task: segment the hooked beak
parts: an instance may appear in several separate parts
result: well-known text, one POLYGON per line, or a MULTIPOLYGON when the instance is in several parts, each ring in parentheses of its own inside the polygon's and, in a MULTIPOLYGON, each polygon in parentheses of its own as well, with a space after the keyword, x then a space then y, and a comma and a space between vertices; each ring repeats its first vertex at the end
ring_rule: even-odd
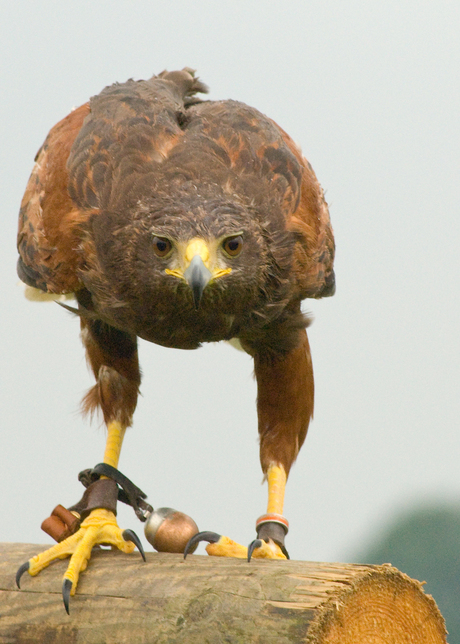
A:
POLYGON ((204 291, 208 283, 230 273, 232 268, 219 265, 219 263, 216 259, 216 253, 215 246, 219 241, 209 243, 200 238, 193 238, 182 250, 183 254, 179 261, 179 265, 173 268, 166 268, 165 273, 186 281, 191 288, 196 309, 199 308, 201 299, 204 291))
POLYGON ((204 289, 209 282, 212 276, 211 272, 205 265, 202 258, 198 253, 192 259, 188 267, 184 272, 184 277, 192 290, 195 307, 198 310, 204 289))

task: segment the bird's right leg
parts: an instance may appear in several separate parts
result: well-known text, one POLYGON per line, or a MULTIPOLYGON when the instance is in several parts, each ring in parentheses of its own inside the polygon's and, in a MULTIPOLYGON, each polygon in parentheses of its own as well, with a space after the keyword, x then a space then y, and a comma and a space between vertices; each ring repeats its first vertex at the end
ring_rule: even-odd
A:
MULTIPOLYGON (((86 348, 87 358, 96 378, 96 384, 88 393, 83 402, 85 412, 92 413, 101 408, 107 428, 107 439, 103 461, 107 465, 117 468, 126 427, 131 426, 132 416, 136 406, 140 381, 136 339, 97 320, 88 320, 81 318, 83 344, 86 348)), ((82 521, 78 531, 46 551, 32 558, 19 569, 17 578, 18 584, 21 574, 27 570, 31 576, 35 576, 53 561, 71 556, 63 581, 63 594, 65 606, 68 611, 69 595, 75 594, 79 575, 86 568, 93 546, 100 544, 109 544, 127 553, 134 551, 134 543, 141 544, 132 531, 121 531, 116 522, 116 504, 118 489, 115 482, 103 476, 87 489, 85 506, 81 516, 82 521)))
POLYGON ((213 556, 227 556, 241 558, 262 558, 283 559, 287 558, 287 552, 284 546, 284 537, 288 529, 288 523, 283 514, 285 488, 290 469, 305 439, 309 423, 313 413, 314 393, 313 371, 309 345, 306 332, 302 329, 296 337, 297 343, 291 350, 279 355, 263 350, 253 351, 258 391, 257 403, 260 441, 260 457, 262 469, 268 484, 268 495, 267 512, 256 521, 256 528, 258 536, 247 548, 225 536, 212 532, 201 532, 191 538, 185 550, 186 555, 199 541, 208 541, 207 552, 213 556))

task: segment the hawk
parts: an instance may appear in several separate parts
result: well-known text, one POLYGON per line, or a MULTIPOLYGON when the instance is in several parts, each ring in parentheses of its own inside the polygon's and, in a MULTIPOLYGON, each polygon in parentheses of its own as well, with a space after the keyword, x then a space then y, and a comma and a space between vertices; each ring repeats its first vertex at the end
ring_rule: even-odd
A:
POLYGON ((258 538, 247 548, 215 533, 200 533, 192 541, 209 540, 207 550, 210 555, 285 558, 284 536, 289 525, 283 514, 285 483, 303 442, 313 413, 314 384, 310 350, 306 332, 308 317, 301 312, 301 300, 332 295, 336 284, 333 271, 334 243, 327 205, 313 169, 290 137, 275 122, 255 109, 235 100, 207 101, 196 97, 208 89, 187 67, 180 71, 164 72, 147 80, 113 84, 53 126, 38 154, 20 209, 18 241, 18 275, 29 286, 49 294, 73 294, 78 304, 82 339, 96 383, 82 401, 85 412, 101 411, 107 428, 104 475, 89 486, 83 502, 72 514, 76 524, 68 537, 24 564, 17 573, 35 575, 55 559, 71 556, 64 578, 63 593, 66 610, 94 546, 103 542, 130 553, 140 542, 131 531, 121 531, 115 517, 117 486, 109 473, 116 470, 126 428, 131 425, 141 383, 137 346, 137 337, 167 347, 196 350, 203 342, 235 341, 254 359, 261 466, 268 483, 268 511, 256 521, 258 538))

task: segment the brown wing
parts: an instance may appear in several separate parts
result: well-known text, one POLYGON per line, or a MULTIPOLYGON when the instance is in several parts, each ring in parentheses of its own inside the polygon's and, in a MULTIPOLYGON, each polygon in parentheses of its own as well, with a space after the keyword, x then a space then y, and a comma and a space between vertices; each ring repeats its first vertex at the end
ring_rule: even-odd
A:
POLYGON ((299 203, 293 212, 285 211, 287 228, 298 235, 294 256, 293 271, 295 273, 302 298, 308 297, 317 298, 333 295, 335 291, 335 277, 333 266, 335 251, 335 246, 328 208, 322 189, 310 164, 287 133, 277 126, 281 132, 283 140, 297 160, 302 170, 299 203))
POLYGON ((83 287, 78 274, 85 261, 84 254, 81 250, 82 232, 85 223, 102 209, 110 209, 114 203, 120 204, 120 195, 126 199, 134 180, 159 164, 182 135, 180 119, 187 106, 196 102, 194 93, 208 90, 188 69, 178 72, 165 72, 147 81, 130 81, 108 87, 90 101, 77 109, 53 127, 39 152, 22 201, 19 220, 18 243, 19 254, 18 273, 22 281, 32 286, 51 293, 71 293, 83 287))
POLYGON ((20 255, 18 263, 18 274, 22 281, 29 285, 51 293, 72 293, 80 287, 76 271, 78 263, 76 225, 89 214, 77 209, 69 196, 67 188, 68 178, 67 162, 71 148, 85 118, 89 112, 89 104, 87 103, 72 112, 52 128, 36 157, 36 162, 26 188, 19 215, 18 248, 20 255))

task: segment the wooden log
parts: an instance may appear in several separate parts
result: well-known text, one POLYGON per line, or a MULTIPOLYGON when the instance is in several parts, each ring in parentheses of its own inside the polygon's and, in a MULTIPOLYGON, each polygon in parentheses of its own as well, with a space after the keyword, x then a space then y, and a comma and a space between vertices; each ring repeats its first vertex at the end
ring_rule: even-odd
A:
POLYGON ((137 552, 131 555, 103 550, 95 550, 86 572, 82 574, 76 596, 71 598, 70 617, 64 610, 61 595, 62 576, 67 565, 65 561, 57 562, 34 578, 24 573, 19 591, 14 580, 17 568, 44 547, 30 544, 0 544, 0 644, 51 643, 74 644, 221 644, 253 643, 368 644, 436 644, 445 642, 445 623, 433 599, 424 593, 421 585, 389 565, 380 566, 296 561, 250 561, 190 555, 185 562, 181 555, 149 553, 144 564, 137 552))

